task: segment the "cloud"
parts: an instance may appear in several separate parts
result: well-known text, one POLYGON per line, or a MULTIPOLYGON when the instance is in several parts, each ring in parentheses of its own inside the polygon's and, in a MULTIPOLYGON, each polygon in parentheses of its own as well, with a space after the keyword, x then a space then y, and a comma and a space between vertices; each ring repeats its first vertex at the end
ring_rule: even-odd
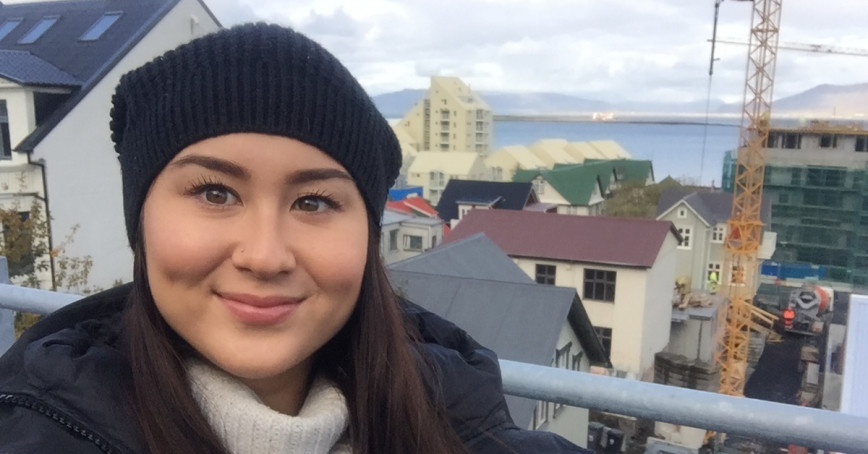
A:
MULTIPOLYGON (((363 2, 344 0, 208 0, 208 4, 220 4, 229 25, 235 17, 231 4, 262 19, 294 27, 318 41, 340 58, 372 94, 402 89, 427 87, 427 78, 436 74, 458 75, 479 90, 559 92, 606 100, 628 99, 638 101, 705 100, 707 87, 714 0, 449 0, 427 1, 367 0, 363 2)), ((863 0, 829 0, 821 5, 812 0, 788 0, 783 14, 781 40, 868 48, 863 18, 868 16, 868 3, 863 0)), ((858 57, 823 56, 780 51, 776 92, 779 98, 825 83, 858 83, 868 81, 858 57)), ((720 44, 712 88, 713 97, 732 102, 740 100, 744 89, 746 47, 720 44)), ((747 39, 753 3, 727 1, 721 5, 719 36, 747 39)))

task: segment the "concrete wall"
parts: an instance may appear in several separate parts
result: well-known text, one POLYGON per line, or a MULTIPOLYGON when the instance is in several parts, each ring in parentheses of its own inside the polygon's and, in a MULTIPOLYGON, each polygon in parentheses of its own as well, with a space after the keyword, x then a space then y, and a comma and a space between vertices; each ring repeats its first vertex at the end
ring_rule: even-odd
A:
MULTIPOLYGON (((540 429, 560 435, 580 447, 586 447, 587 439, 589 411, 586 409, 568 406, 561 406, 557 408, 555 404, 549 404, 549 419, 540 429)), ((570 343, 570 357, 566 368, 583 372, 589 372, 590 366, 587 356, 582 348, 576 335, 569 323, 565 322, 562 328, 557 345, 557 351, 562 349, 570 343), (580 352, 582 357, 578 368, 572 368, 572 356, 580 352)), ((553 362, 552 366, 558 366, 553 362)), ((528 428, 532 430, 533 426, 528 428)))
POLYGON ((52 218, 52 236, 54 244, 59 244, 78 226, 74 241, 66 247, 67 254, 74 257, 92 256, 93 262, 90 278, 91 285, 104 288, 109 287, 117 280, 129 281, 132 277, 132 254, 127 240, 122 209, 121 180, 117 157, 110 139, 109 118, 112 94, 122 74, 193 38, 219 29, 197 0, 181 0, 92 90, 38 145, 33 154, 33 159, 44 159, 47 167, 48 197, 52 218), (190 15, 195 15, 199 22, 191 34, 190 15))
POLYGON ((513 257, 514 261, 527 275, 536 279, 536 264, 556 266, 555 285, 575 288, 580 296, 591 321, 595 327, 612 328, 612 345, 610 359, 615 369, 635 378, 641 378, 653 364, 653 354, 663 350, 668 341, 671 312, 671 299, 674 282, 675 249, 675 237, 670 235, 661 250, 657 264, 649 270, 593 264, 571 263, 531 258, 513 257), (596 301, 584 297, 584 272, 586 268, 616 272, 615 302, 596 301))
POLYGON ((686 321, 674 322, 671 323, 669 342, 666 351, 670 353, 684 356, 692 360, 696 359, 710 363, 712 362, 715 345, 714 333, 717 328, 716 319, 708 320, 701 320, 691 319, 686 321))

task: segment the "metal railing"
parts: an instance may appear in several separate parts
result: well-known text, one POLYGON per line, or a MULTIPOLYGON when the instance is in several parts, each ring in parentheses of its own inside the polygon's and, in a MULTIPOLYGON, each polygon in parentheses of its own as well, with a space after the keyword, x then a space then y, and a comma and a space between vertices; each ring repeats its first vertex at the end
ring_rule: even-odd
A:
MULTIPOLYGON (((622 415, 712 430, 770 441, 852 454, 868 453, 868 419, 840 413, 718 394, 675 387, 501 360, 504 391, 511 395, 615 413, 622 415)), ((31 289, 5 284, 0 284, 0 315, 11 310, 47 314, 80 298, 74 295, 31 289)), ((0 326, 0 353, 12 343, 2 337, 5 327, 0 326)), ((0 282, 5 275, 5 260, 0 256, 0 282)), ((11 318, 0 317, 0 323, 10 323, 11 318)))

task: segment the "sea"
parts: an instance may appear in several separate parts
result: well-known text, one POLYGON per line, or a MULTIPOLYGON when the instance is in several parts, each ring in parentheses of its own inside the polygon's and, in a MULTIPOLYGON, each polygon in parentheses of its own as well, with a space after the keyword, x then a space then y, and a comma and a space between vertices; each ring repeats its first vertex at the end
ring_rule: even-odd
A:
POLYGON ((723 160, 726 151, 736 149, 740 133, 739 122, 732 120, 717 120, 709 123, 659 119, 634 122, 617 122, 599 121, 577 122, 503 121, 494 121, 494 150, 511 145, 530 145, 540 139, 561 138, 571 142, 577 141, 614 140, 632 155, 634 159, 651 160, 656 182, 670 176, 695 183, 700 182, 704 185, 720 186, 723 160))

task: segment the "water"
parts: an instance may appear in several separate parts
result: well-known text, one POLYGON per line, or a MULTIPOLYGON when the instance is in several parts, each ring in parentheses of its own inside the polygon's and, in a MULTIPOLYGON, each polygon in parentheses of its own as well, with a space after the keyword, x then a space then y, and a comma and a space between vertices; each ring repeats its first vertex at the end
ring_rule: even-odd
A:
POLYGON ((701 174, 703 184, 713 184, 720 186, 721 172, 724 153, 737 147, 739 128, 735 125, 709 125, 704 165, 700 166, 705 126, 701 124, 641 124, 594 122, 578 123, 556 122, 525 122, 497 121, 494 125, 494 150, 511 145, 530 145, 539 139, 560 138, 572 141, 615 140, 636 159, 651 160, 654 168, 655 180, 659 181, 668 176, 676 178, 688 178, 698 182, 701 174))

